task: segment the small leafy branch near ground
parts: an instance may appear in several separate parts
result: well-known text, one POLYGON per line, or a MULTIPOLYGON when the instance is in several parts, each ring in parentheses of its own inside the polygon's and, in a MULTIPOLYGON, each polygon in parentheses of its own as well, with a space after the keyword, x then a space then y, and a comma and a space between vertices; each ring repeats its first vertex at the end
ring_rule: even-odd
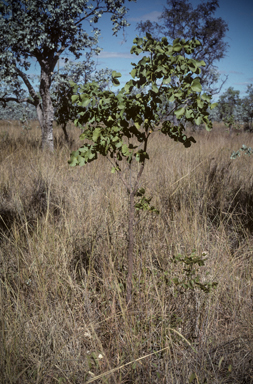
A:
POLYGON ((185 274, 184 278, 180 280, 177 278, 172 279, 174 283, 178 288, 180 293, 182 293, 189 289, 193 289, 198 288, 206 293, 209 293, 211 289, 216 287, 218 283, 216 282, 207 282, 201 283, 200 278, 199 271, 199 267, 204 266, 207 259, 205 258, 206 254, 204 251, 201 256, 196 255, 196 251, 194 249, 190 255, 185 255, 179 254, 173 257, 173 263, 177 264, 181 262, 184 266, 184 274, 185 274))
MULTIPOLYGON (((135 208, 142 208, 147 209, 150 201, 146 198, 143 189, 139 189, 140 180, 147 160, 149 159, 148 142, 157 132, 161 132, 177 142, 181 142, 187 149, 196 140, 192 137, 187 137, 185 133, 185 123, 190 122, 198 125, 204 123, 207 129, 211 129, 212 125, 208 118, 208 107, 213 108, 216 104, 210 104, 211 95, 201 94, 202 87, 198 76, 201 72, 200 66, 205 66, 204 61, 189 59, 183 56, 190 54, 200 45, 199 41, 193 40, 175 39, 173 45, 169 45, 166 37, 158 41, 154 40, 151 35, 147 33, 145 38, 135 38, 131 52, 137 55, 147 53, 137 64, 132 63, 133 68, 131 72, 132 79, 116 94, 108 90, 101 90, 99 83, 94 82, 80 86, 72 82, 74 95, 72 97, 72 101, 79 114, 75 124, 84 130, 79 139, 86 140, 82 147, 72 153, 69 162, 71 166, 83 165, 97 159, 98 154, 106 157, 112 165, 112 172, 116 172, 125 186, 129 196, 128 233, 128 266, 127 289, 127 303, 131 301, 133 265, 134 239, 134 218, 135 208), (164 111, 164 121, 160 125, 160 115, 159 111, 164 98, 178 107, 164 111), (174 126, 168 118, 174 114, 179 124, 174 126), (138 194, 142 196, 140 205, 135 206, 135 198, 138 194), (143 87, 147 87, 148 91, 142 92, 143 87), (132 91, 137 88, 138 93, 132 91)), ((112 71, 112 81, 114 85, 119 86, 120 73, 112 71)))
POLYGON ((237 159, 235 158, 240 157, 241 153, 243 153, 247 155, 252 155, 253 153, 253 149, 251 147, 247 147, 247 146, 243 144, 241 148, 237 151, 233 151, 230 158, 233 159, 237 159))

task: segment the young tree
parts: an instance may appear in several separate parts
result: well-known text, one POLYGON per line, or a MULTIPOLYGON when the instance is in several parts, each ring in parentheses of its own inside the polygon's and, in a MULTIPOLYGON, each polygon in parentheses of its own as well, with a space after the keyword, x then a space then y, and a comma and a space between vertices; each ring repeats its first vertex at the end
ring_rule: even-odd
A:
POLYGON ((96 48, 100 29, 93 27, 104 13, 110 13, 113 26, 113 34, 117 33, 120 28, 128 25, 124 17, 127 11, 123 0, 77 0, 73 1, 65 0, 2 0, 0 4, 0 29, 1 35, 0 58, 0 79, 13 86, 13 93, 6 92, 0 99, 3 104, 9 101, 22 102, 28 102, 36 107, 38 119, 42 130, 42 147, 53 150, 53 129, 54 111, 50 91, 54 69, 60 57, 64 54, 70 53, 74 55, 76 59, 80 58, 84 49, 90 49, 97 53, 100 49, 96 48), (28 71, 33 59, 41 67, 39 92, 36 92, 32 84, 28 71), (29 93, 29 97, 23 97, 23 90, 24 86, 29 93), (88 25, 87 31, 83 28, 85 21, 88 25))
MULTIPOLYGON (((127 303, 130 303, 132 295, 132 281, 134 261, 134 231, 135 209, 141 209, 156 212, 155 208, 150 205, 150 198, 145 197, 145 190, 139 186, 146 162, 149 158, 148 147, 149 141, 159 131, 174 140, 182 143, 186 148, 191 146, 195 141, 193 137, 187 137, 184 131, 186 121, 198 124, 204 123, 209 130, 212 125, 208 118, 207 110, 210 105, 211 96, 201 93, 202 89, 199 76, 201 72, 200 67, 205 66, 204 62, 184 57, 179 53, 184 52, 190 54, 201 44, 196 40, 175 39, 173 45, 169 45, 166 36, 159 41, 154 40, 151 35, 147 33, 145 38, 135 38, 131 53, 138 55, 143 52, 147 54, 137 64, 133 64, 131 74, 132 78, 117 94, 109 90, 102 91, 96 81, 82 86, 72 83, 74 94, 72 98, 73 104, 79 109, 76 124, 84 130, 79 139, 87 140, 83 146, 71 154, 70 165, 73 166, 86 164, 97 159, 98 154, 106 157, 112 165, 112 173, 116 172, 125 186, 129 196, 128 231, 128 254, 127 299, 127 303), (167 111, 167 115, 176 115, 179 124, 175 127, 168 119, 161 124, 159 111, 162 103, 162 97, 177 104, 177 109, 172 108, 167 111), (176 87, 171 82, 172 75, 177 78, 176 87), (147 87, 145 94, 142 90, 145 86, 147 87), (135 88, 139 92, 132 92, 135 88)), ((118 78, 122 75, 113 70, 113 84, 119 85, 118 78)))
POLYGON ((198 40, 202 43, 190 56, 196 60, 204 60, 206 64, 199 77, 204 91, 213 95, 219 93, 227 78, 223 80, 220 88, 214 88, 213 85, 219 80, 219 74, 217 68, 214 63, 220 60, 224 57, 228 47, 228 43, 224 42, 225 35, 228 30, 228 24, 221 18, 215 18, 213 15, 219 6, 218 0, 213 0, 201 3, 194 9, 191 3, 187 0, 167 0, 167 6, 160 17, 159 23, 147 21, 138 23, 137 30, 141 33, 149 32, 158 36, 166 36, 171 40, 178 38, 183 38, 185 39, 194 38, 198 40))

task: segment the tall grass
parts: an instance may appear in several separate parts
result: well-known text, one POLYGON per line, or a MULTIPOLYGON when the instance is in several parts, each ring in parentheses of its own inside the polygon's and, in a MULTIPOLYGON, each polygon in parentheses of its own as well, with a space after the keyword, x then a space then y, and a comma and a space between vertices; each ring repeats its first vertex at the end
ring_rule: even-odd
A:
MULTIPOLYGON (((34 122, 31 131, 23 134, 19 126, 0 125, 0 285, 0 382, 4 384, 99 383, 164 383, 168 384, 207 383, 253 383, 253 266, 252 261, 253 239, 253 158, 244 156, 230 161, 230 153, 245 144, 252 147, 253 139, 249 133, 234 133, 231 138, 222 126, 216 126, 211 133, 200 132, 193 134, 198 142, 188 150, 162 136, 153 140, 150 160, 144 174, 142 184, 153 199, 152 203, 160 210, 160 216, 139 213, 135 229, 135 268, 132 306, 127 308, 125 299, 128 199, 125 191, 104 158, 81 168, 70 168, 67 163, 70 151, 59 129, 55 128, 55 154, 42 153, 40 149, 40 132, 34 122), (174 255, 191 255, 194 249, 197 255, 205 254, 207 259, 204 267, 198 267, 202 282, 218 282, 218 286, 209 293, 196 289, 183 290, 173 282, 174 277, 182 280, 185 276, 185 264, 175 263, 174 255)), ((72 149, 79 147, 78 130, 72 127, 72 149)))

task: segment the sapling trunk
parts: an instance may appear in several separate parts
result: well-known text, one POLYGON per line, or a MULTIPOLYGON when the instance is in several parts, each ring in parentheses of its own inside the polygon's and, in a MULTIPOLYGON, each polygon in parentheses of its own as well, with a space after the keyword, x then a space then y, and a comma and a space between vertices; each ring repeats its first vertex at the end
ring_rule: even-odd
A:
POLYGON ((66 129, 67 124, 65 121, 62 125, 62 129, 64 134, 65 140, 68 144, 69 142, 69 137, 67 131, 67 127, 66 129))
POLYGON ((134 199, 135 195, 134 191, 131 191, 130 194, 129 210, 128 225, 128 266, 127 287, 127 303, 128 305, 131 301, 132 295, 132 286, 133 266, 133 262, 134 242, 134 234, 133 230, 134 224, 134 216, 135 210, 134 199))

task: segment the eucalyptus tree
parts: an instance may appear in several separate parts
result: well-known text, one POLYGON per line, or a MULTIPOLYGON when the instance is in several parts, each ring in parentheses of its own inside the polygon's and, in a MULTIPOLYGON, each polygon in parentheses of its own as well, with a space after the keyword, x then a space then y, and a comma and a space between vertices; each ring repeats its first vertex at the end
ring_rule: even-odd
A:
POLYGON ((223 85, 227 79, 227 76, 223 79, 220 87, 213 87, 219 79, 219 73, 214 63, 224 58, 229 44, 224 41, 228 27, 227 23, 221 18, 216 18, 213 16, 216 10, 219 6, 219 1, 217 0, 202 2, 194 8, 188 0, 167 0, 167 5, 159 18, 159 22, 142 21, 137 24, 137 30, 142 34, 147 32, 151 33, 157 37, 162 36, 166 36, 171 41, 177 38, 182 38, 186 39, 195 38, 201 43, 190 56, 196 60, 204 60, 206 64, 199 76, 203 90, 213 95, 219 93, 223 85))
POLYGON ((97 46, 100 32, 96 25, 103 14, 107 13, 111 14, 112 30, 115 35, 121 28, 129 25, 125 18, 127 9, 124 5, 124 0, 30 0, 2 0, 0 4, 0 34, 1 38, 0 55, 0 79, 13 86, 13 91, 4 93, 0 100, 3 104, 9 101, 26 102, 35 106, 42 133, 42 147, 53 150, 53 130, 54 110, 50 92, 55 66, 62 55, 73 54, 76 60, 80 58, 85 48, 98 54, 99 50, 97 46), (33 61, 40 66, 40 79, 38 92, 30 81, 29 70, 33 61), (30 95, 25 96, 23 91, 25 87, 30 95))
MULTIPOLYGON (((132 63, 133 68, 131 72, 132 77, 117 94, 110 90, 102 90, 97 82, 80 85, 72 83, 74 95, 72 97, 72 101, 75 107, 79 108, 78 116, 75 122, 83 131, 80 138, 86 142, 77 150, 71 154, 70 166, 84 165, 97 159, 98 155, 105 156, 112 166, 112 172, 117 174, 124 185, 129 196, 128 227, 128 252, 127 303, 130 303, 132 296, 132 281, 134 266, 134 232, 135 210, 147 210, 156 213, 156 208, 150 205, 150 198, 145 197, 145 190, 140 187, 141 177, 149 157, 149 142, 159 132, 182 144, 187 148, 196 140, 192 137, 187 137, 184 124, 188 121, 198 124, 204 123, 208 130, 213 126, 208 117, 208 107, 212 108, 216 105, 210 104, 211 96, 202 92, 199 75, 205 62, 187 58, 179 53, 183 52, 190 54, 200 45, 200 41, 179 39, 174 40, 173 45, 169 45, 166 36, 157 42, 148 32, 145 38, 135 38, 131 53, 138 55, 143 53, 146 55, 137 64, 132 63), (160 111, 163 98, 171 102, 176 102, 177 108, 172 108, 167 111, 167 115, 175 115, 178 122, 177 127, 168 120, 164 120, 160 125, 160 111), (171 80, 174 75, 178 79, 177 86, 172 85, 171 80), (146 92, 142 91, 146 86, 146 92)), ((112 71, 112 84, 119 85, 120 72, 112 71)))

